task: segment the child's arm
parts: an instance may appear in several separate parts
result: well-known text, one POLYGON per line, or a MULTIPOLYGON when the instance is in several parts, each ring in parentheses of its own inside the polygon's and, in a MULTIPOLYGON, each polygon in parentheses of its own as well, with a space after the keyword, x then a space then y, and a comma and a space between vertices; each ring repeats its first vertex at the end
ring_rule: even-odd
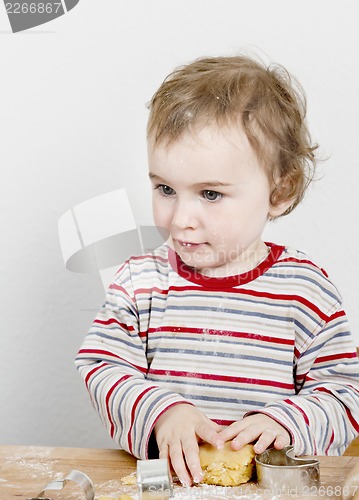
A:
MULTIPOLYGON (((302 351, 298 353, 298 357, 294 372, 297 394, 282 401, 277 401, 244 417, 242 421, 237 422, 223 431, 220 436, 225 439, 235 439, 234 448, 250 442, 261 434, 261 444, 270 444, 270 434, 279 423, 292 434, 292 441, 297 455, 341 455, 348 445, 359 434, 359 364, 356 352, 351 339, 345 314, 341 309, 332 314, 322 329, 302 351), (262 416, 267 416, 268 421, 272 420, 272 424, 267 426, 270 432, 266 432, 266 424, 257 421, 262 416)), ((276 446, 281 447, 282 443, 281 432, 276 430, 271 441, 281 438, 276 446)))
POLYGON ((112 437, 119 447, 142 459, 148 458, 148 442, 157 418, 170 407, 179 403, 186 403, 185 399, 176 393, 160 388, 145 378, 148 370, 148 363, 146 353, 146 329, 142 324, 143 336, 141 332, 141 317, 135 295, 132 289, 130 268, 126 263, 119 271, 115 282, 108 291, 105 305, 99 313, 85 339, 76 359, 76 365, 85 382, 95 409, 112 437))

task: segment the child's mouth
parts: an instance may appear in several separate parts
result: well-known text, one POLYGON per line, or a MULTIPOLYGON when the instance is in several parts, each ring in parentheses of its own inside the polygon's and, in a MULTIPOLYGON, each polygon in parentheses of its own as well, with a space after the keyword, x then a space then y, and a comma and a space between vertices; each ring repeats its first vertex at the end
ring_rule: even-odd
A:
POLYGON ((197 248, 202 245, 204 245, 204 243, 200 242, 202 243, 189 242, 185 241, 177 240, 178 244, 182 247, 187 248, 197 248))

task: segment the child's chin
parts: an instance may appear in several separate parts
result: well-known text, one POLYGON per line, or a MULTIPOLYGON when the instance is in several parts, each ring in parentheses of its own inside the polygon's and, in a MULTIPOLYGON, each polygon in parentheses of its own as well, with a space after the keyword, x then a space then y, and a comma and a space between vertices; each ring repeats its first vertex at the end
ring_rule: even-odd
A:
POLYGON ((201 275, 207 276, 211 276, 213 272, 213 267, 216 267, 207 262, 203 262, 198 259, 191 259, 185 256, 184 255, 181 259, 187 266, 191 268, 197 273, 201 275))

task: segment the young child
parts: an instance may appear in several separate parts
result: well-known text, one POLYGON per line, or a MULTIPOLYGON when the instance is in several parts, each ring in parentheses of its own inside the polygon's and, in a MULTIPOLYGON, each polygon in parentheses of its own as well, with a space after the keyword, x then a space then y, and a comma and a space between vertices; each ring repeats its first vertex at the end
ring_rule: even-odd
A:
POLYGON ((85 339, 76 361, 98 414, 119 447, 142 459, 155 456, 168 457, 181 482, 187 485, 202 479, 197 444, 202 440, 220 448, 227 440, 235 450, 252 441, 258 454, 271 445, 279 449, 292 442, 297 454, 341 454, 359 431, 359 366, 340 296, 324 271, 301 251, 262 241, 262 233, 268 220, 290 213, 301 200, 313 175, 316 147, 312 145, 305 121, 305 99, 298 86, 282 67, 267 67, 247 57, 219 57, 201 59, 178 69, 165 80, 151 100, 148 133, 149 176, 153 186, 153 208, 156 225, 167 230, 170 236, 168 242, 150 254, 131 258, 120 267, 107 294, 107 299, 85 339))

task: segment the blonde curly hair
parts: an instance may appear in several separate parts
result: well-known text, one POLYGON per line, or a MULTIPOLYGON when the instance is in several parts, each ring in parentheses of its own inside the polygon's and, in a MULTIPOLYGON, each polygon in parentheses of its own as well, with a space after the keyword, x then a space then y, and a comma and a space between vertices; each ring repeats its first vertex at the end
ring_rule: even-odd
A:
POLYGON ((298 82, 280 65, 267 65, 245 56, 201 58, 177 69, 167 77, 153 96, 148 106, 150 111, 147 130, 148 137, 153 139, 155 143, 172 143, 184 133, 200 127, 211 125, 223 126, 241 125, 258 157, 265 167, 273 187, 270 202, 274 206, 284 201, 292 200, 290 206, 282 215, 290 213, 302 199, 309 184, 313 178, 316 164, 315 151, 318 145, 312 144, 306 121, 306 100, 304 92, 298 82))

